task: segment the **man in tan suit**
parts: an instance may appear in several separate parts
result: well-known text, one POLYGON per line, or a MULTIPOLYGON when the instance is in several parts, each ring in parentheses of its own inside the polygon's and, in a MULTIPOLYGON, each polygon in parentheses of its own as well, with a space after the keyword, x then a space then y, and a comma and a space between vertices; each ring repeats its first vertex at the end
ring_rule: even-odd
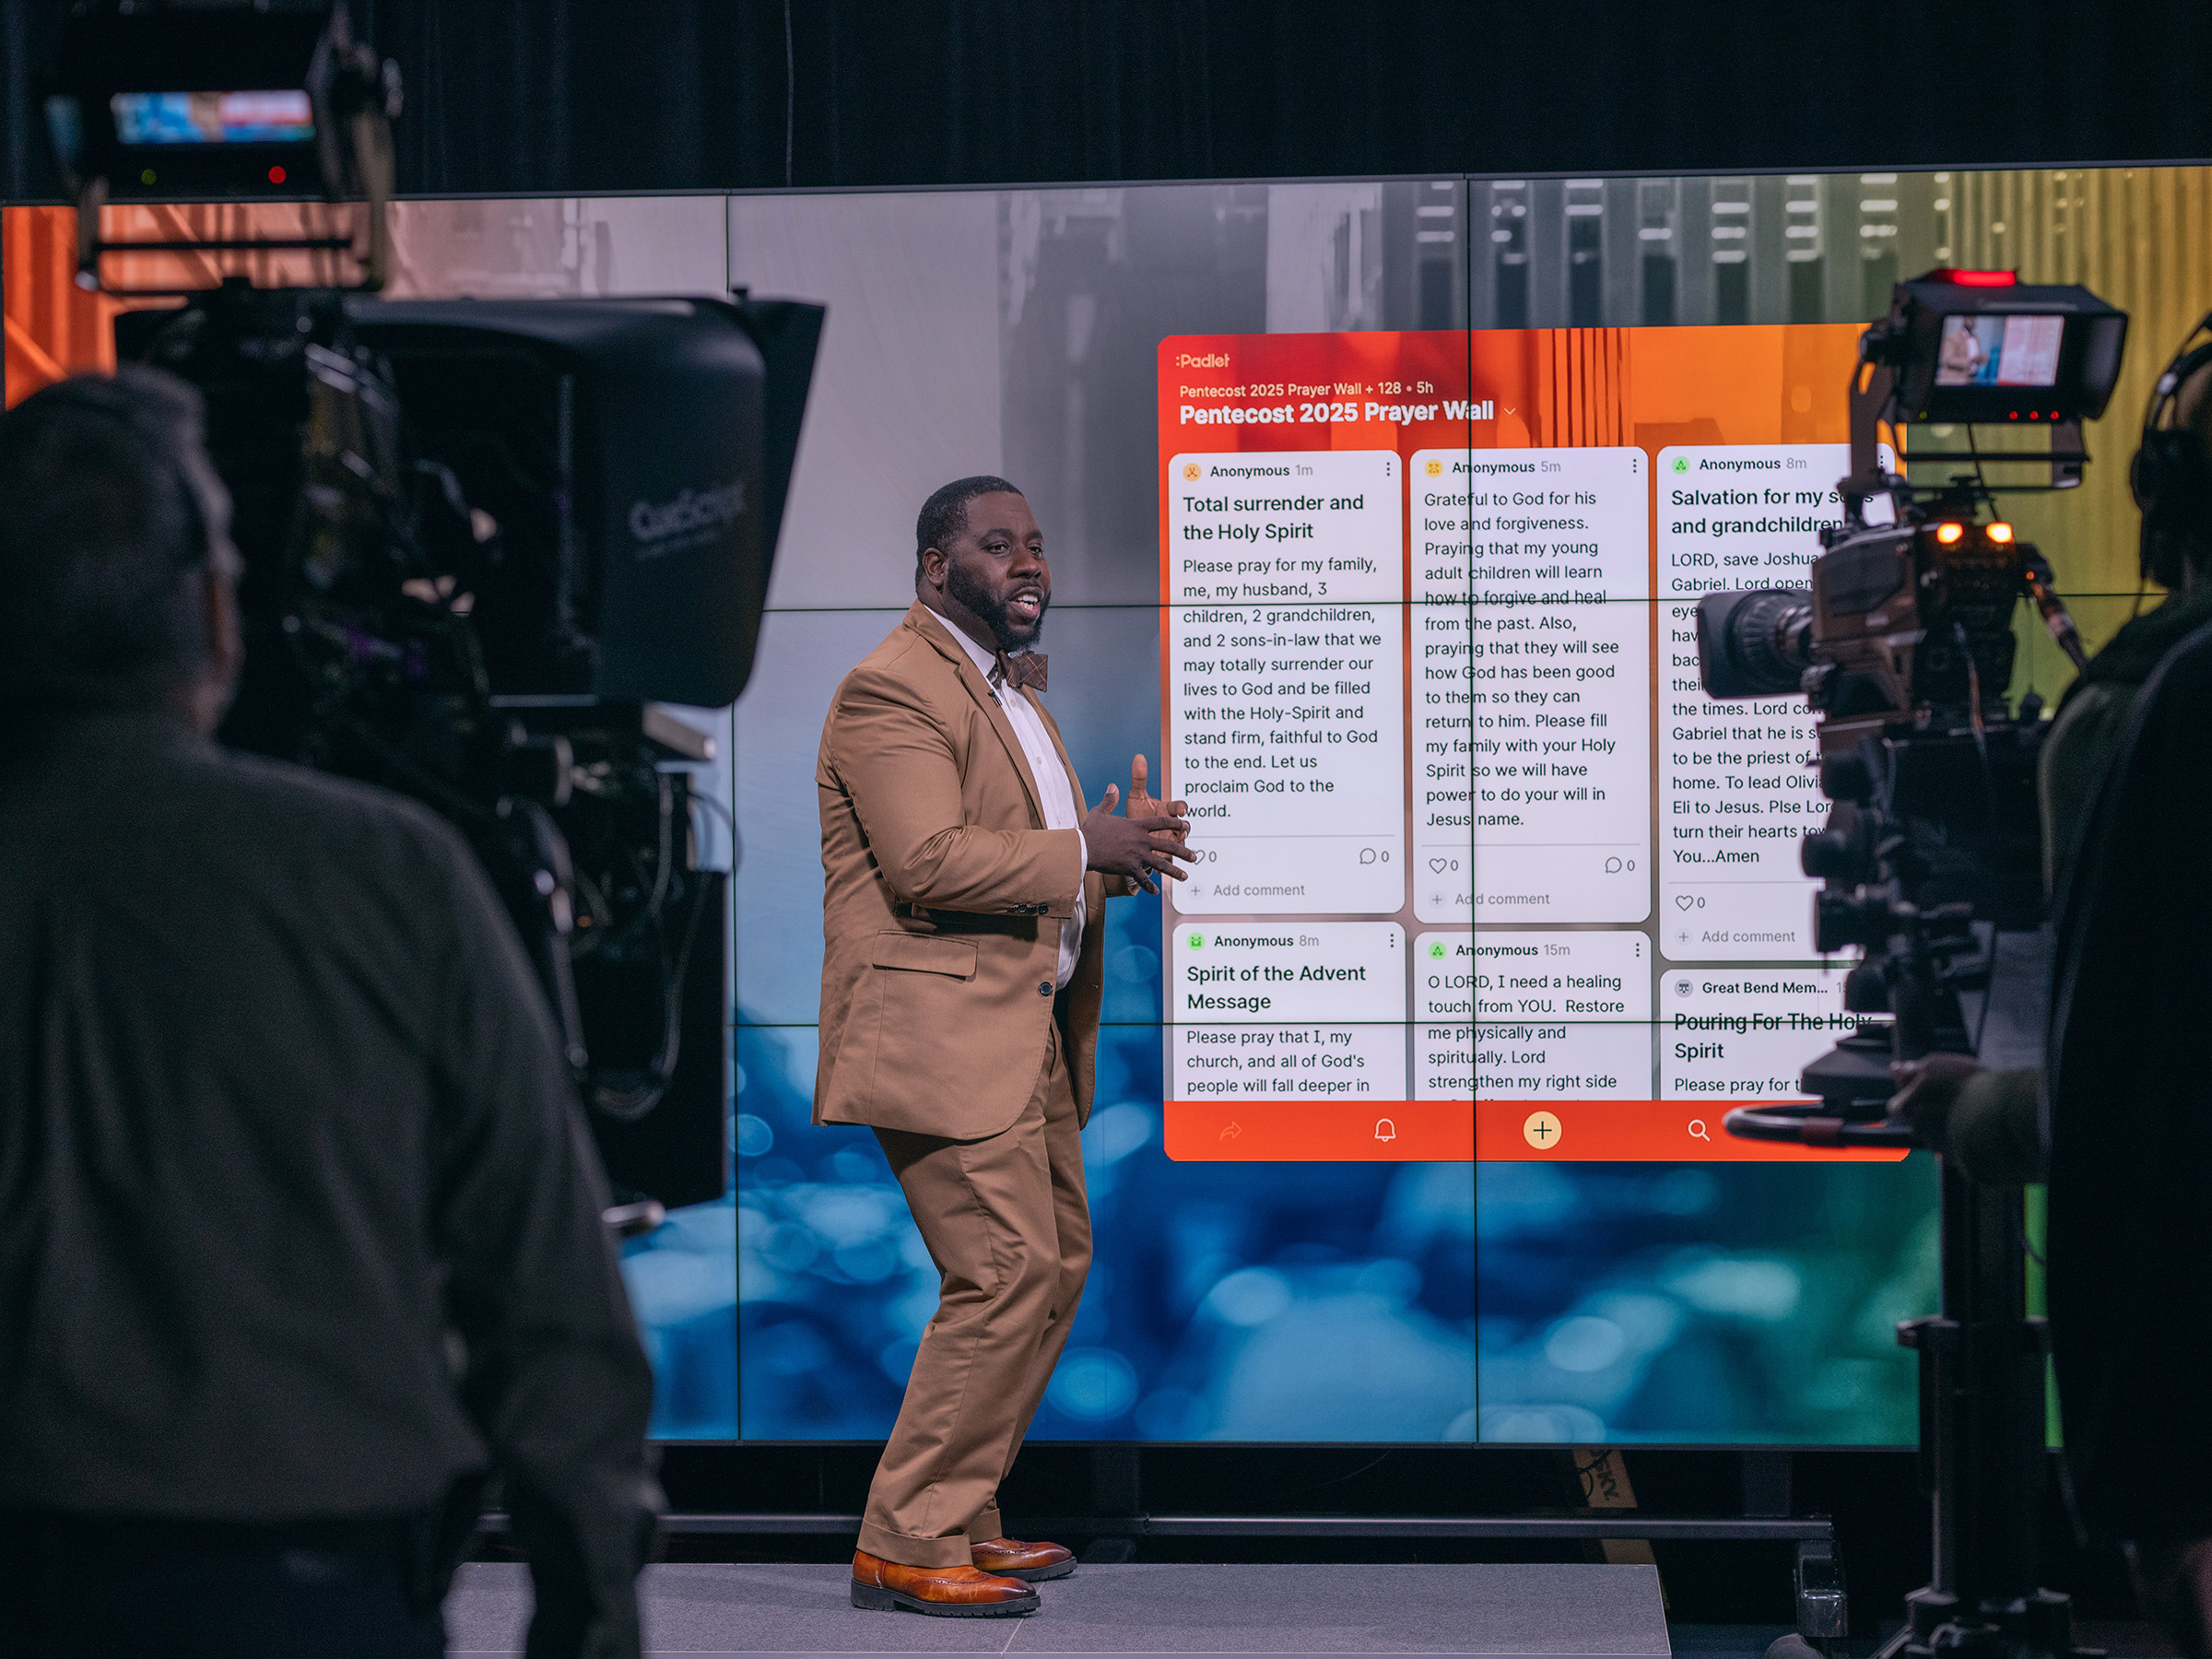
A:
POLYGON ((995 1499, 1065 1342, 1092 1253, 1079 1134, 1090 1106, 1103 978, 1103 900, 1182 875, 1184 807, 1149 800, 1143 757, 1134 761, 1129 816, 1114 816, 1115 787, 1089 813, 1054 722, 1040 700, 1045 659, 1032 652, 1052 592, 1041 533, 1023 496, 1003 478, 973 477, 945 486, 924 507, 917 526, 916 605, 841 685, 824 728, 817 771, 823 839, 825 953, 814 1121, 873 1126, 942 1277, 940 1305, 923 1335, 900 1412, 873 1482, 853 1566, 853 1606, 969 1617, 1024 1613, 1039 1605, 1031 1583, 1074 1571, 1068 1550, 1006 1538, 995 1499))

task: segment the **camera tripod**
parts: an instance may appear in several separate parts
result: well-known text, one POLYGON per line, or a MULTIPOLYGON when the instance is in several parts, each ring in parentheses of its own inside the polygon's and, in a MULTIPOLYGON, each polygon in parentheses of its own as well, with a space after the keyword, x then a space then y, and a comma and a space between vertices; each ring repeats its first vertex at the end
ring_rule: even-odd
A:
MULTIPOLYGON (((1941 1313, 1900 1323, 1898 1340, 1919 1354, 1921 1489, 1933 1500, 1933 1570, 1930 1583, 1907 1596, 1907 1623, 1883 1648, 1878 1659, 1968 1653, 2072 1659, 2098 1653, 2073 1641, 2071 1598, 2039 1586, 2037 1534, 2045 1458, 2045 1375, 2049 1347, 2044 1321, 2027 1316, 2022 1191, 1977 1186, 1946 1161, 1940 1172, 1941 1313)), ((1801 1082, 1816 1104, 1738 1108, 1725 1115, 1725 1128, 1742 1137, 1836 1147, 1901 1147, 1911 1144, 1908 1128, 1885 1118, 1892 1058, 1914 1059, 1937 1051, 1972 1052, 1956 990, 1965 972, 1955 959, 1974 946, 1966 905, 1919 908, 1893 899, 1876 901, 1862 889, 1861 903, 1882 902, 1900 951, 1875 949, 1855 971, 1851 1007, 1864 1008, 1877 984, 1886 988, 1894 1022, 1886 1028, 1869 1021, 1806 1069, 1801 1082)))

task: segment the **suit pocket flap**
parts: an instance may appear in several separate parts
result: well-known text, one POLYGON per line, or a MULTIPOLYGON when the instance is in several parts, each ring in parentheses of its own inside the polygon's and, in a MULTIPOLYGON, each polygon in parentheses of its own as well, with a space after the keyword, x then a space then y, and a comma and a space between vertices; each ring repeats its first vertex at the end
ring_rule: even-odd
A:
POLYGON ((886 933, 877 935, 872 963, 880 968, 934 972, 965 980, 975 977, 978 951, 972 941, 924 935, 886 933))

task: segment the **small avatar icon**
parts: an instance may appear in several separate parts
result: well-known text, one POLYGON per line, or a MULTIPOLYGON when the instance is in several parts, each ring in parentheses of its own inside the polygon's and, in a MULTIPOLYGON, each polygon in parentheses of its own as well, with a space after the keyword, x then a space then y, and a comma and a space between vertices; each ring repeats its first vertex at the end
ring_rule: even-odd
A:
POLYGON ((1203 934, 1196 932, 1193 932, 1187 937, 1188 947, 1194 950, 1203 949, 1205 943, 1205 939, 1203 934))
POLYGON ((1201 470, 1199 465, 1194 461, 1185 464, 1182 469, 1182 476, 1185 480, 1194 482, 1201 477, 1201 470))
POLYGON ((1429 477, 1437 477, 1441 476, 1443 469, 1441 460, 1431 459, 1425 464, 1425 472, 1429 477))
POLYGON ((1674 458, 1672 465, 1672 470, 1677 474, 1686 473, 1688 469, 1688 464, 1686 457, 1678 455, 1674 458))

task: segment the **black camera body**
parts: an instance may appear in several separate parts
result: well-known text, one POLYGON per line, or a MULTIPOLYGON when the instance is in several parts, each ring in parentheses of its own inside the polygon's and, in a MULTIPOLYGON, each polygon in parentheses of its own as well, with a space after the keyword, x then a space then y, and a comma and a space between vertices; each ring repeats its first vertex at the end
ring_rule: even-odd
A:
MULTIPOLYGON (((1818 949, 1865 947, 1845 981, 1845 1009, 1869 1017, 1797 1077, 1814 1104, 1772 1100, 1726 1112, 1727 1134, 1801 1145, 1907 1149, 1921 1130, 1889 1112, 1898 1061, 1976 1049, 1959 994, 1990 987, 1998 935, 2041 924, 2041 706, 2032 694, 2008 709, 2015 610, 2027 598, 2078 669, 2087 660, 2043 559, 1995 514, 1988 465, 2047 465, 2051 489, 2081 483, 2081 422, 2100 414, 2117 379, 2126 318, 2080 288, 2021 288, 2007 272, 1936 272, 1896 288, 1888 315, 1865 331, 1852 381, 1852 473, 1838 483, 1846 521, 1823 532, 1810 587, 1705 594, 1696 610, 1700 671, 1712 698, 1804 690, 1818 720, 1820 788, 1833 803, 1824 829, 1804 837, 1802 866, 1823 884, 1813 906, 1818 949), (1911 422, 1967 426, 1968 452, 1911 455, 1973 465, 1934 489, 1912 486, 1898 465, 1911 422), (1973 424, 2051 430, 2047 449, 1979 453, 1973 424)), ((1982 1653, 2080 1659, 2068 1598, 2040 1587, 2033 1524, 2046 1464, 2046 1331, 2026 1313, 2026 1213, 2019 1188, 1981 1188, 1942 1159, 1942 1312, 1898 1324, 1898 1342, 1920 1353, 1920 1462, 1934 1505, 1934 1573, 1881 1653, 1911 1659, 1982 1653)))
POLYGON ((1817 768, 1831 812, 1801 846, 1801 867, 1825 884, 1815 900, 1815 945, 1823 953, 1861 946, 1867 955, 1846 982, 1848 1011, 1888 1016, 1807 1069, 1802 1083, 1841 1118, 1877 1116, 1892 1090, 1888 1063, 1940 1049, 1971 1051, 1957 994, 1985 980, 1977 929, 2032 930, 2045 915, 2037 769, 2045 727, 2039 698, 2006 700, 2018 645, 2012 623, 2026 598, 2078 665, 2082 652, 2041 554, 1995 514, 1989 465, 2047 466, 2052 488, 2077 484, 2085 460, 2078 424, 2103 412, 2118 371, 2126 318, 2083 288, 2019 286, 2006 273, 1936 272, 1896 288, 1890 314, 1867 328, 1851 386, 1852 474, 1839 483, 1845 522, 1827 528, 1806 587, 1707 594, 1696 607, 1701 685, 1717 700, 1802 692, 1818 718, 1817 768), (1912 453, 1912 460, 1972 464, 1936 488, 1909 483, 1899 464, 1913 428, 1995 424, 2049 430, 2048 450, 1912 453))
MULTIPOLYGON (((2078 423, 2102 412, 2117 376, 2126 319, 2081 288, 2023 288, 2006 273, 1939 272, 1897 288, 1889 315, 1866 330, 1851 385, 1852 474, 1838 483, 1846 522, 1824 532, 1808 589, 1708 594, 1698 608, 1700 674, 1712 697, 1805 692, 1818 718, 1819 782, 1833 804, 1825 828, 1804 838, 1802 867, 1823 882, 1815 914, 1818 948, 1865 947, 1845 982, 1845 1009, 1872 1018, 1802 1071, 1799 1087, 1817 1100, 1735 1107, 1723 1120, 1731 1135, 1813 1146, 1906 1148, 1918 1131, 1888 1112, 1899 1062, 1976 1049, 1959 994, 1988 987, 2000 933, 2038 926, 2044 912, 2037 771, 2044 727, 2033 695, 2007 709, 2017 605, 2028 598, 2077 667, 2086 658, 2041 557, 1995 515, 1986 465, 2045 465, 2051 488, 2077 485, 2085 461, 2078 423), (1914 452, 1913 461, 1967 461, 1973 469, 1927 490, 1899 476, 1909 422, 1967 427, 1965 453, 1914 452), (2050 429, 2046 450, 1979 454, 1971 428, 1994 421, 2050 429)), ((1883 1653, 1914 1659, 1971 1653, 2086 1657, 2073 1641, 2069 1598, 2040 1587, 2034 1524, 2046 1460, 2046 1331, 2027 1311, 2025 1211, 2020 1188, 1980 1188, 1941 1159, 1941 1313, 1900 1323, 1898 1338, 1920 1355, 1922 1470, 1933 1504, 1933 1574, 1883 1653)))
POLYGON ((329 642, 365 662, 360 636, 385 640, 399 655, 418 648, 401 640, 448 634, 451 597, 469 594, 464 617, 486 690, 497 699, 728 706, 749 674, 821 311, 787 302, 690 297, 559 300, 394 300, 324 289, 258 289, 235 282, 191 297, 182 308, 122 312, 115 322, 118 357, 164 368, 199 387, 207 405, 210 449, 233 494, 240 547, 271 554, 250 567, 243 598, 249 622, 339 631, 329 642))
POLYGON ((45 99, 58 158, 78 197, 80 283, 182 305, 118 313, 117 357, 169 370, 202 393, 209 452, 230 493, 247 663, 222 741, 410 793, 452 820, 475 847, 533 959, 610 1172, 637 1217, 721 1195, 726 1170, 725 874, 701 867, 693 808, 728 809, 691 792, 689 768, 714 758, 714 740, 664 705, 731 705, 748 678, 823 314, 818 305, 736 297, 383 301, 397 72, 353 37, 344 0, 77 0, 45 99), (101 239, 102 203, 182 190, 234 199, 307 193, 362 206, 350 232, 290 238, 112 243, 101 239), (202 268, 275 250, 313 255, 317 272, 354 263, 352 286, 262 288, 236 274, 209 288, 114 289, 104 279, 110 254, 190 252, 202 268))
POLYGON ((689 769, 714 759, 714 740, 659 705, 728 706, 748 677, 821 313, 817 306, 717 299, 403 302, 328 289, 257 289, 234 281, 169 308, 119 312, 117 355, 171 371, 203 393, 210 453, 231 492, 247 656, 238 695, 218 735, 224 743, 401 789, 441 812, 467 835, 513 917, 544 984, 610 1172, 618 1185, 670 1206, 719 1196, 724 1176, 724 875, 700 866, 689 769))
POLYGON ((1971 500, 1947 495, 1899 524, 1831 528, 1806 588, 1708 594, 1697 606, 1700 677, 1708 696, 1728 698, 1802 691, 1819 718, 1817 758, 1821 791, 1836 805, 1826 826, 1805 840, 1802 867, 1830 884, 1818 902, 1816 941, 1822 952, 1882 942, 1888 920, 1855 896, 1890 859, 1903 896, 1923 908, 1964 903, 2000 929, 2036 926, 2042 906, 2034 777, 2043 726, 2032 696, 2015 715, 2005 700, 2018 645, 2011 622, 2021 596, 2049 590, 2049 571, 2037 548, 2016 538, 2008 523, 1980 518, 1971 500), (1893 825, 1895 840, 1876 834, 1881 820, 1893 825))

